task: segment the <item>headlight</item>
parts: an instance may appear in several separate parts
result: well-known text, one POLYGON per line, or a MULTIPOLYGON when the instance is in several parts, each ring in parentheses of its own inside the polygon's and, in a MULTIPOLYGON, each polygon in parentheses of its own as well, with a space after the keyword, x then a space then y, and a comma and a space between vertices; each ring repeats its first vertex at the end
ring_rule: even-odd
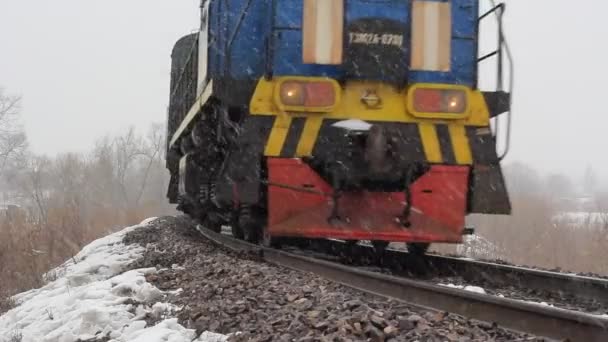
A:
POLYGON ((300 79, 292 80, 288 79, 280 82, 278 88, 278 93, 275 100, 280 107, 287 111, 316 111, 321 112, 333 110, 338 101, 338 95, 339 87, 335 81, 331 80, 312 80, 300 79))
POLYGON ((461 118, 467 115, 469 107, 468 98, 468 91, 465 87, 451 88, 442 88, 438 86, 429 87, 425 86, 415 86, 410 91, 410 96, 408 96, 408 109, 413 115, 423 117, 450 118, 461 118))
POLYGON ((299 82, 286 82, 281 85, 280 94, 281 102, 286 105, 291 106, 301 106, 305 104, 306 97, 305 96, 305 90, 303 84, 299 82))

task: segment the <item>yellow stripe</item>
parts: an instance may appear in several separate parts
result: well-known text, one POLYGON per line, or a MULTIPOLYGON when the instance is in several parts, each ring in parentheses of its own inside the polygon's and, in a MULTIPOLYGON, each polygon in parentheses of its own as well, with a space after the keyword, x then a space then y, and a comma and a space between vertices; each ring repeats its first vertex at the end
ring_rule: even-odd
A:
POLYGON ((323 121, 322 117, 316 116, 307 119, 299 142, 297 146, 296 153, 297 157, 306 156, 311 156, 314 148, 315 143, 319 134, 320 129, 322 125, 323 121))
POLYGON ((289 128, 291 124, 292 120, 291 116, 285 115, 278 115, 276 118, 267 143, 265 151, 265 156, 274 156, 272 157, 280 156, 282 149, 288 134, 289 128))
POLYGON ((461 125, 449 125, 449 131, 451 138, 452 145, 457 163, 462 165, 463 164, 471 165, 473 161, 472 158, 472 153, 468 139, 466 134, 465 127, 461 125))
MULTIPOLYGON (((408 108, 408 90, 396 90, 393 86, 376 82, 349 81, 338 94, 338 101, 334 108, 328 108, 329 112, 317 113, 313 115, 319 115, 328 120, 336 120, 359 119, 364 121, 414 123, 428 122, 428 117, 416 117, 408 108), (370 108, 361 101, 362 94, 373 89, 382 100, 382 108, 370 108)), ((260 80, 250 103, 250 115, 274 116, 281 115, 293 115, 288 111, 282 112, 279 103, 279 99, 275 94, 281 82, 290 79, 290 77, 278 77, 271 80, 260 80)), ((433 116, 435 124, 442 124, 461 123, 467 126, 474 126, 487 127, 489 123, 489 111, 482 93, 478 90, 469 90, 468 109, 464 115, 446 114, 433 116)), ((424 84, 418 86, 433 87, 441 87, 447 89, 466 89, 466 87, 453 85, 424 84)), ((299 108, 292 112, 297 115, 306 112, 305 108, 299 108)), ((305 80, 305 77, 293 77, 297 80, 305 80)))
POLYGON ((436 128, 434 124, 425 122, 419 124, 419 131, 421 136, 423 148, 426 156, 427 160, 432 163, 440 163, 443 161, 440 146, 436 128))

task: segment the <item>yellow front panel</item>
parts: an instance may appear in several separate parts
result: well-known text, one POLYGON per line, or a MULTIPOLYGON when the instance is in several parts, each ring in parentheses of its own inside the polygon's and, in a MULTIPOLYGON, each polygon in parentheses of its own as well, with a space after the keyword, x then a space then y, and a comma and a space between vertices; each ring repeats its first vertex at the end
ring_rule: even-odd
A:
POLYGON ((323 122, 323 118, 318 116, 314 116, 307 119, 303 130, 301 139, 298 144, 296 154, 298 157, 305 156, 310 156, 313 151, 314 145, 316 141, 323 122))
POLYGON ((265 153, 266 156, 279 156, 286 139, 292 119, 292 117, 287 115, 279 115, 276 119, 272 129, 266 146, 265 153))
MULTIPOLYGON (((423 148, 427 161, 431 163, 445 163, 437 131, 437 125, 447 125, 450 138, 450 144, 457 164, 464 165, 469 165, 473 163, 473 158, 466 131, 467 126, 489 127, 489 114, 485 100, 481 92, 477 90, 469 90, 469 103, 467 115, 451 119, 439 118, 427 118, 413 115, 408 108, 407 94, 409 89, 398 90, 390 85, 373 82, 352 81, 343 86, 338 97, 339 101, 331 112, 284 112, 276 102, 275 90, 278 84, 289 77, 280 77, 273 80, 261 79, 250 103, 250 115, 271 116, 277 116, 266 147, 265 156, 281 156, 281 150, 286 140, 293 118, 305 118, 304 127, 298 141, 295 153, 292 157, 310 156, 319 137, 319 132, 325 120, 341 120, 356 119, 372 122, 388 122, 417 124, 423 148), (381 102, 376 106, 366 105, 361 99, 371 92, 377 95, 381 102)), ((462 86, 444 85, 447 89, 462 89, 462 86)), ((320 78, 309 78, 314 81, 320 78)), ((301 80, 306 77, 297 77, 301 80)), ((432 85, 438 87, 442 85, 432 85)))
POLYGON ((440 146, 438 137, 435 125, 431 123, 424 122, 419 124, 419 130, 425 154, 428 161, 432 163, 440 163, 443 161, 440 146))
MULTIPOLYGON (((373 121, 410 123, 431 122, 438 124, 447 124, 457 122, 470 126, 487 126, 489 122, 489 113, 483 95, 478 91, 469 91, 469 112, 468 117, 460 119, 434 119, 417 118, 407 108, 407 89, 397 91, 393 86, 376 82, 350 81, 342 88, 338 103, 333 111, 324 113, 289 112, 285 115, 318 115, 325 119, 356 119, 373 121), (368 90, 373 90, 380 98, 383 104, 378 108, 369 108, 360 100, 368 90)), ((260 80, 250 104, 250 114, 255 115, 263 115, 274 116, 282 112, 275 102, 275 86, 288 77, 278 77, 273 80, 260 80)), ((443 85, 447 89, 454 88, 460 90, 463 86, 443 85)), ((305 77, 294 77, 299 80, 306 79, 305 77)), ((309 78, 315 80, 320 78, 309 78)))
POLYGON ((456 160, 458 164, 472 164, 473 160, 470 144, 466 135, 465 127, 462 125, 458 125, 454 124, 448 126, 449 131, 452 142, 452 146, 454 151, 456 160))

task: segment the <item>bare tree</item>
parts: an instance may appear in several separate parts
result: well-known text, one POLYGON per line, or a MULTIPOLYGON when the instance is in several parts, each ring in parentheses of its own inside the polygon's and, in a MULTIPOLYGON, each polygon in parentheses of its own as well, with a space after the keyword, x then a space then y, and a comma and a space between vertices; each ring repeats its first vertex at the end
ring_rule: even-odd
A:
POLYGON ((52 162, 49 158, 45 157, 31 155, 27 158, 22 166, 21 185, 22 189, 29 199, 35 209, 36 214, 35 217, 38 225, 43 226, 47 224, 48 220, 48 208, 50 191, 49 180, 49 169, 51 168, 52 162))
POLYGON ((91 204, 98 206, 108 206, 112 204, 121 201, 115 174, 114 151, 114 145, 112 137, 106 136, 97 140, 93 149, 89 156, 86 168, 85 175, 86 183, 89 189, 91 198, 91 204))
POLYGON ((26 146, 26 136, 21 125, 20 126, 18 118, 20 106, 20 98, 18 97, 6 95, 1 87, 0 89, 0 171, 2 171, 6 166, 11 157, 23 152, 26 146))
POLYGON ((608 231, 608 191, 604 190, 596 194, 595 199, 596 207, 598 218, 601 224, 604 231, 608 231))
POLYGON ((514 162, 503 167, 509 192, 513 194, 524 194, 528 195, 537 193, 541 191, 542 183, 541 177, 536 170, 525 164, 520 162, 514 162))
POLYGON ((8 198, 19 198, 23 209, 23 220, 9 226, 0 224, 0 279, 11 278, 12 282, 0 282, 0 293, 4 290, 13 291, 39 285, 40 274, 69 257, 87 242, 120 227, 139 222, 146 217, 172 213, 172 207, 167 204, 164 194, 168 180, 168 176, 164 164, 164 130, 162 125, 152 125, 146 134, 140 134, 132 128, 117 136, 107 136, 99 140, 91 152, 86 154, 67 153, 51 158, 36 155, 28 152, 13 154, 7 166, 0 174, 5 183, 0 183, 0 188, 13 191, 8 198), (16 272, 32 275, 31 281, 13 277, 16 272), (39 253, 45 253, 42 259, 39 253))
POLYGON ((597 183, 597 177, 591 165, 587 165, 584 175, 583 182, 583 190, 585 191, 585 195, 590 196, 594 195, 596 191, 597 183))
POLYGON ((114 142, 115 147, 114 160, 116 176, 122 197, 125 206, 128 206, 130 201, 129 194, 129 173, 139 157, 143 155, 141 139, 137 135, 134 128, 130 127, 126 133, 116 138, 114 142))
MULTIPOLYGON (((148 182, 152 170, 154 166, 162 162, 165 140, 165 129, 163 125, 159 124, 152 124, 149 129, 146 141, 143 143, 142 150, 142 155, 145 165, 141 179, 140 186, 135 199, 135 205, 139 205, 142 197, 145 191, 148 187, 148 182)), ((162 169, 161 165, 160 169, 162 169)))

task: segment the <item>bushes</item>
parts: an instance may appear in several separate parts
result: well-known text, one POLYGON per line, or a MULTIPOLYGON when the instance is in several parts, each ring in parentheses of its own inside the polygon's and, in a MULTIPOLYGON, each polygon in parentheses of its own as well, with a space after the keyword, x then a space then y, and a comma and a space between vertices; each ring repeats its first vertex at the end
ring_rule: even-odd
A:
POLYGON ((0 292, 11 294, 42 285, 50 279, 43 277, 46 272, 70 258, 89 242, 119 228, 137 223, 148 217, 173 213, 165 197, 168 176, 164 167, 162 126, 154 125, 146 136, 139 136, 132 128, 119 137, 101 139, 89 154, 64 154, 52 159, 44 156, 26 155, 5 169, 0 180, 0 189, 5 191, 5 196, 0 192, 0 199, 9 194, 8 198, 21 205, 22 210, 0 210, 0 292))
POLYGON ((587 272, 608 275, 608 248, 608 218, 607 214, 589 213, 578 214, 571 220, 559 216, 560 210, 553 206, 549 199, 540 194, 532 195, 516 195, 512 198, 514 207, 512 216, 496 216, 476 215, 469 218, 469 223, 476 228, 476 236, 465 238, 467 242, 461 246, 434 246, 435 250, 444 253, 454 253, 473 258, 489 260, 498 259, 521 265, 536 266, 551 269, 559 269, 576 272, 587 272))
POLYGON ((0 293, 0 315, 10 310, 16 306, 16 304, 13 299, 10 295, 6 293, 4 294, 0 293))
POLYGON ((0 281, 0 293, 4 293, 4 297, 33 288, 39 287, 48 281, 52 281, 55 275, 45 273, 74 256, 84 245, 93 240, 106 235, 115 227, 121 227, 135 224, 148 217, 157 215, 164 210, 158 206, 150 206, 133 209, 121 214, 115 210, 111 212, 104 208, 94 208, 89 211, 87 216, 83 217, 67 208, 49 208, 48 222, 39 224, 32 216, 24 215, 18 219, 0 215, 0 281))

